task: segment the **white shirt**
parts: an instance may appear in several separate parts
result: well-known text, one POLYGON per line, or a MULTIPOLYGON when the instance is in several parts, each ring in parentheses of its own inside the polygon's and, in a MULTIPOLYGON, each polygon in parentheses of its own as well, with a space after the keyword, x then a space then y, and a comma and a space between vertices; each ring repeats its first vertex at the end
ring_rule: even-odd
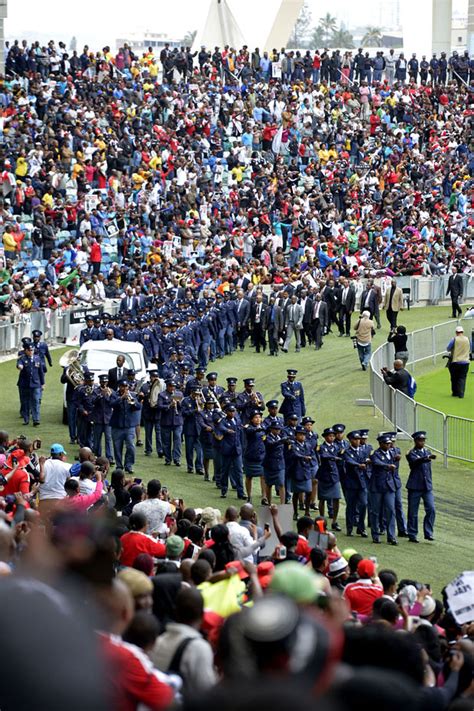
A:
POLYGON ((172 512, 171 507, 169 503, 156 498, 152 499, 148 499, 135 505, 133 509, 133 513, 143 513, 146 517, 148 525, 147 532, 150 534, 166 532, 165 520, 166 516, 172 512))
POLYGON ((63 499, 66 494, 64 487, 65 482, 69 477, 71 464, 58 459, 47 459, 44 465, 44 473, 45 481, 40 485, 39 496, 39 500, 54 500, 63 499))
MULTIPOLYGON (((251 546, 255 543, 255 539, 251 535, 247 528, 243 527, 237 522, 233 521, 226 524, 229 531, 229 541, 234 548, 238 551, 243 548, 251 546)), ((253 562, 253 554, 251 553, 242 559, 249 562, 253 562)))

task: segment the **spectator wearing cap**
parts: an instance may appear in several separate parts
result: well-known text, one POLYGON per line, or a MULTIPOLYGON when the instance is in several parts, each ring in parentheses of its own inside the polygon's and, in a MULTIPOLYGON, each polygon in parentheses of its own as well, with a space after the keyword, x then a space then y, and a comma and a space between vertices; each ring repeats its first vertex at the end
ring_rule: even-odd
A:
POLYGON ((347 579, 349 575, 349 567, 346 559, 342 557, 337 557, 329 563, 327 575, 330 583, 331 588, 338 591, 341 596, 345 589, 347 579))
POLYGON ((459 325, 455 330, 455 334, 454 338, 450 340, 447 346, 447 350, 450 356, 448 361, 450 375, 452 396, 455 397, 464 398, 467 377, 469 370, 469 362, 471 346, 468 337, 465 336, 463 327, 459 325))
POLYGON ((119 469, 124 469, 129 473, 133 473, 133 468, 135 460, 135 429, 140 420, 142 406, 138 399, 136 394, 130 391, 127 379, 122 379, 118 385, 118 395, 116 401, 113 405, 113 411, 111 422, 114 457, 116 464, 119 469), (123 457, 123 450, 125 446, 125 457, 123 457))
POLYGON ((265 408, 263 395, 258 391, 255 390, 255 380, 253 377, 243 378, 244 390, 237 395, 236 406, 242 425, 248 424, 254 412, 258 410, 263 412, 265 408))
POLYGON ((418 513, 421 500, 423 500, 425 512, 423 523, 423 531, 425 540, 434 541, 435 504, 433 491, 431 461, 437 458, 426 446, 426 431, 418 431, 412 434, 414 446, 406 455, 410 470, 406 486, 408 493, 408 508, 407 525, 408 541, 418 544, 418 513))
POLYGON ((244 495, 242 474, 243 470, 242 455, 241 423, 234 405, 230 404, 226 407, 225 416, 215 427, 215 436, 219 443, 220 459, 220 480, 221 498, 226 498, 230 479, 232 485, 237 491, 238 498, 242 500, 248 498, 244 495))
POLYGON ((181 556, 184 550, 184 543, 183 538, 177 535, 172 535, 167 538, 165 545, 166 553, 165 562, 173 564, 177 568, 179 568, 181 564, 181 556))
POLYGON ((335 443, 335 433, 332 427, 323 430, 322 435, 324 441, 321 445, 319 450, 320 464, 316 477, 318 482, 318 487, 319 509, 321 516, 324 516, 326 502, 332 505, 332 528, 337 531, 341 530, 337 520, 339 509, 339 503, 341 496, 341 491, 338 464, 340 458, 339 451, 335 443))
POLYGON ((117 579, 122 581, 128 588, 133 598, 135 610, 137 612, 143 611, 148 613, 152 613, 153 603, 153 583, 149 576, 140 570, 130 567, 124 567, 117 573, 117 579))
POLYGON ((367 464, 367 460, 366 453, 360 445, 360 431, 352 431, 348 433, 349 446, 344 451, 342 455, 344 460, 345 472, 345 486, 344 490, 346 501, 346 534, 351 537, 354 527, 359 535, 367 537, 365 526, 365 520, 367 508, 367 480, 366 476, 367 464))
POLYGON ((360 615, 370 615, 372 611, 372 607, 375 600, 384 594, 383 587, 377 577, 375 564, 372 560, 364 559, 358 563, 357 572, 360 580, 348 584, 343 592, 343 596, 349 604, 351 611, 355 612, 360 615))
POLYGON ((296 380, 297 370, 291 368, 287 370, 287 380, 281 384, 280 388, 283 399, 279 412, 284 416, 285 420, 287 420, 290 414, 296 414, 299 420, 306 414, 306 410, 303 386, 301 382, 296 380))
POLYGON ((395 501, 397 486, 395 474, 397 468, 394 458, 396 453, 392 451, 392 440, 390 434, 380 434, 377 439, 379 446, 372 454, 370 458, 372 474, 369 484, 369 494, 371 503, 370 512, 370 520, 372 539, 374 543, 380 543, 380 527, 381 511, 387 532, 387 542, 392 545, 397 545, 396 534, 396 524, 395 501))
POLYGON ((157 408, 160 414, 160 425, 162 442, 165 460, 165 465, 170 466, 172 461, 177 467, 181 466, 181 438, 183 426, 182 403, 182 393, 176 389, 176 385, 174 379, 168 378, 165 382, 166 386, 164 391, 159 394, 158 399, 157 408))
POLYGON ((111 423, 114 405, 119 402, 119 396, 112 389, 108 387, 108 374, 101 374, 99 377, 99 386, 94 388, 92 395, 92 413, 91 413, 93 424, 93 450, 96 456, 102 456, 102 435, 105 439, 105 455, 111 464, 114 464, 113 455, 112 430, 111 423))

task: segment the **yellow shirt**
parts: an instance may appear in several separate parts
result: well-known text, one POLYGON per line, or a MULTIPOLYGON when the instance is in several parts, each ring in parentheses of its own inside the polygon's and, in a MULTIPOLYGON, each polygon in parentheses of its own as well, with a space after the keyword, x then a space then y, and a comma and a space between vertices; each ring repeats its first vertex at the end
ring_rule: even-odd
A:
POLYGON ((15 172, 17 176, 23 177, 26 175, 28 170, 28 166, 27 162, 25 158, 21 156, 20 155, 17 159, 15 172))
POLYGON ((53 204, 53 196, 47 193, 43 196, 42 200, 43 204, 51 208, 52 208, 53 204))
POLYGON ((4 232, 2 239, 3 241, 4 249, 8 251, 16 251, 17 249, 17 244, 12 233, 6 232, 4 232))

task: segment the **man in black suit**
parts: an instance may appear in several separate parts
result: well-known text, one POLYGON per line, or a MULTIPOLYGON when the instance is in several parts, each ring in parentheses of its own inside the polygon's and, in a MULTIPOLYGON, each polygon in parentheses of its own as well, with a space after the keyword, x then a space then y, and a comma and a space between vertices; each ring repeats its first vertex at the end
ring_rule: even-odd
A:
POLYGON ((378 310, 378 306, 377 293, 373 284, 372 279, 367 281, 366 289, 362 293, 361 299, 360 308, 361 313, 366 310, 370 313, 371 320, 376 314, 378 310))
POLYGON ((330 328, 333 323, 337 323, 337 308, 336 295, 334 287, 334 282, 331 278, 321 290, 322 299, 326 302, 328 314, 327 318, 328 320, 328 330, 330 333, 330 328))
POLYGON ((265 312, 264 327, 268 334, 269 352, 269 356, 278 356, 279 348, 279 335, 284 327, 284 318, 283 313, 274 295, 270 296, 269 304, 265 312))
POLYGON ((313 336, 311 323, 312 317, 313 299, 313 295, 304 288, 300 293, 300 304, 303 309, 303 328, 301 334, 301 343, 302 347, 306 347, 306 342, 311 346, 313 336))
POLYGON ((459 304, 459 300, 463 295, 463 284, 461 275, 458 272, 458 268, 454 266, 452 268, 452 273, 449 278, 448 282, 447 295, 451 295, 452 311, 452 318, 456 318, 462 314, 462 310, 459 304))
POLYGON ((127 368, 125 368, 125 357, 122 355, 118 355, 116 360, 117 366, 108 370, 108 386, 113 390, 117 390, 118 382, 126 377, 127 372, 127 368))
POLYGON ((136 317, 140 306, 139 300, 133 293, 131 287, 127 287, 126 294, 122 299, 120 304, 119 311, 120 313, 129 312, 134 317, 136 317))
POLYGON ((265 329, 265 315, 267 307, 263 300, 263 295, 260 290, 256 295, 255 302, 252 303, 250 309, 250 320, 254 345, 257 353, 259 354, 261 347, 265 353, 266 348, 265 329))
POLYGON ((312 322, 313 339, 315 346, 315 350, 319 350, 323 344, 323 334, 327 331, 329 324, 327 303, 321 298, 321 293, 316 293, 313 303, 312 316, 312 322))
POLYGON ((355 289, 351 283, 344 277, 338 291, 338 297, 339 337, 345 336, 350 338, 351 324, 351 316, 355 308, 355 299, 356 301, 355 289))
POLYGON ((236 304, 236 315, 237 319, 236 328, 237 343, 241 351, 244 351, 245 342, 247 335, 247 327, 250 315, 250 304, 248 300, 244 298, 244 291, 239 288, 236 304))

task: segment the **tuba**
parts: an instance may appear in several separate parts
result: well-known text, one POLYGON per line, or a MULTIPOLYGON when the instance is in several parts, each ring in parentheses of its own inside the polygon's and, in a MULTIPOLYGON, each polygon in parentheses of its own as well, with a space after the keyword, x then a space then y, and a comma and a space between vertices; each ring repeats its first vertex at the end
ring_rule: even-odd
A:
POLYGON ((66 375, 72 385, 76 388, 83 384, 84 380, 84 374, 81 366, 79 363, 79 351, 75 349, 71 349, 62 355, 59 361, 59 365, 66 369, 66 375))
POLYGON ((158 398, 159 394, 163 391, 164 387, 163 382, 160 378, 156 378, 158 379, 152 383, 150 389, 148 397, 149 403, 150 408, 156 408, 158 403, 158 398))

